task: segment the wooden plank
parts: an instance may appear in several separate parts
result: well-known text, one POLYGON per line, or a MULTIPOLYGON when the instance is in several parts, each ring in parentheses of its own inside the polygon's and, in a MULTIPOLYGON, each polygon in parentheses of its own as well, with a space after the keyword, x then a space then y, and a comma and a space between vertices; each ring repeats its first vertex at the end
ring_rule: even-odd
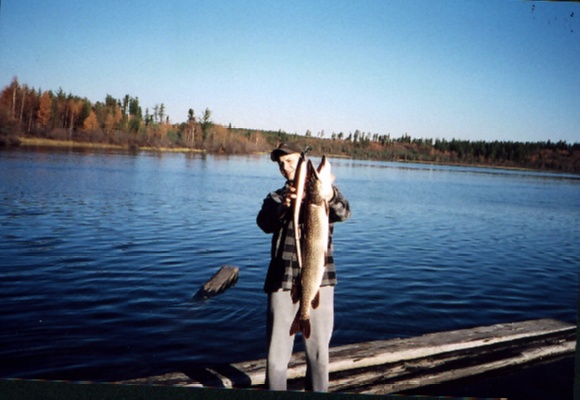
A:
POLYGON ((475 349, 482 346, 499 345, 522 339, 530 339, 542 336, 575 331, 575 326, 551 319, 544 319, 515 323, 503 324, 459 330, 441 333, 432 333, 413 338, 368 342, 359 344, 343 346, 333 349, 330 355, 332 361, 331 372, 353 369, 384 364, 397 361, 427 357, 442 353, 462 350, 475 349))
POLYGON ((521 344, 479 349, 475 352, 471 351, 464 351, 445 353, 436 357, 429 357, 387 364, 377 367, 365 368, 357 370, 340 372, 331 377, 333 391, 340 391, 362 393, 387 394, 443 382, 494 372, 499 370, 512 369, 518 366, 572 354, 575 349, 575 340, 573 334, 559 340, 547 339, 521 344))
POLYGON ((224 265, 200 288, 193 298, 195 300, 202 300, 211 298, 223 292, 237 283, 239 268, 232 266, 224 265))
POLYGON ((570 341, 565 343, 547 348, 532 349, 525 351, 514 357, 496 360, 489 362, 466 367, 458 369, 451 369, 431 374, 393 381, 386 383, 376 383, 366 386, 363 390, 357 389, 349 390, 349 392, 369 394, 391 394, 426 386, 489 373, 495 371, 512 368, 559 355, 569 354, 575 352, 575 341, 570 341))
MULTIPOLYGON (((352 370, 402 361, 432 357, 439 354, 465 350, 474 350, 483 346, 499 345, 512 343, 516 341, 575 332, 575 326, 551 319, 544 319, 516 323, 500 324, 484 327, 428 334, 413 338, 396 339, 359 343, 331 348, 329 369, 330 373, 352 370)), ((244 372, 254 385, 259 385, 264 383, 266 360, 256 360, 232 365, 236 368, 244 372)), ((294 379, 304 376, 306 368, 304 352, 293 355, 289 364, 288 373, 288 379, 294 379)))
MULTIPOLYGON (((359 343, 331 348, 329 369, 331 376, 329 391, 372 393, 389 393, 487 372, 501 368, 506 368, 574 352, 576 326, 551 319, 542 319, 446 332, 433 333, 416 337, 359 343)), ((259 387, 264 385, 265 377, 266 359, 250 361, 191 370, 185 374, 177 373, 122 382, 140 384, 167 384, 184 386, 239 387, 259 387)), ((306 370, 305 356, 303 352, 292 355, 288 370, 289 387, 300 384, 306 370)))

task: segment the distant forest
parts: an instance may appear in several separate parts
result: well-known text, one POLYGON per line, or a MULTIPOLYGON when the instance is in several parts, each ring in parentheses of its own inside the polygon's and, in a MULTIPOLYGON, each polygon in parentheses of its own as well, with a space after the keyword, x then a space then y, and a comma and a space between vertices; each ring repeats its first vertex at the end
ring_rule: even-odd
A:
POLYGON ((212 121, 212 112, 207 108, 198 115, 192 108, 184 118, 185 122, 173 123, 167 114, 163 103, 157 104, 151 109, 146 108, 144 113, 138 97, 127 95, 120 99, 107 95, 104 101, 93 102, 86 98, 66 93, 61 89, 55 92, 36 89, 20 83, 15 77, 0 93, 0 147, 20 145, 23 138, 38 138, 83 143, 116 145, 135 150, 142 148, 174 148, 194 150, 217 154, 246 154, 268 152, 282 141, 297 140, 312 147, 314 154, 325 154, 337 157, 391 161, 403 161, 448 164, 461 164, 513 168, 524 168, 575 173, 580 173, 580 143, 550 142, 479 141, 413 138, 406 134, 396 139, 387 134, 365 132, 333 133, 328 138, 324 132, 313 134, 309 130, 303 134, 238 128, 219 124, 212 121))

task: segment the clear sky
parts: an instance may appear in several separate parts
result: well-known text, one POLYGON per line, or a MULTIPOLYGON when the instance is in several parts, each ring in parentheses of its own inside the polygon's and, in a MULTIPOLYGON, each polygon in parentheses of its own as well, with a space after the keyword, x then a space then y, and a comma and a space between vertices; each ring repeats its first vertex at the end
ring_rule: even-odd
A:
POLYGON ((118 99, 127 94, 139 98, 143 111, 163 102, 171 122, 184 122, 191 107, 199 117, 205 108, 211 109, 213 122, 236 127, 275 130, 300 133, 324 131, 327 139, 332 133, 362 131, 399 137, 406 133, 415 138, 437 138, 474 140, 555 141, 580 142, 580 3, 496 0, 327 0, 240 1, 234 0, 182 0, 154 1, 3 0, 0 7, 0 87, 6 87, 15 75, 20 83, 44 90, 62 90, 93 101, 103 101, 108 93, 118 99))

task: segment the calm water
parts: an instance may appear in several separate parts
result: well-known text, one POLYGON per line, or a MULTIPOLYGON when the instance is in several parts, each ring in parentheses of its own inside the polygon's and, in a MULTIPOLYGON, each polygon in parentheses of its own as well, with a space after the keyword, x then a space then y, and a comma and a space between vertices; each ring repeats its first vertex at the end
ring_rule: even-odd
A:
MULTIPOLYGON (((9 150, 0 153, 0 377, 111 381, 175 371, 194 365, 247 360, 265 357, 265 295, 261 290, 268 260, 270 237, 259 230, 254 220, 266 194, 284 183, 275 166, 266 156, 228 158, 177 154, 131 154, 9 150), (238 285, 210 301, 196 302, 191 299, 200 286, 224 263, 241 267, 238 285)), ((429 166, 331 159, 338 186, 351 202, 352 220, 336 226, 335 239, 338 276, 334 345, 545 317, 576 322, 580 263, 580 178, 575 176, 470 168, 429 166)))

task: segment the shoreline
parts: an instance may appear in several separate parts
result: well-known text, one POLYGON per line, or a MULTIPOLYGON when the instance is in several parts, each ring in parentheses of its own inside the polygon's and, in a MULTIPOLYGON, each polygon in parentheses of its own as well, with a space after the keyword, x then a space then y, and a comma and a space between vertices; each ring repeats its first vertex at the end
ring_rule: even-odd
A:
MULTIPOLYGON (((20 138, 20 147, 41 147, 64 148, 75 148, 98 149, 123 150, 131 150, 132 148, 129 146, 101 143, 81 142, 76 142, 72 140, 58 140, 42 138, 20 138)), ((161 152, 178 152, 185 153, 189 152, 194 153, 206 153, 205 150, 180 147, 175 148, 163 147, 156 148, 149 146, 142 147, 135 147, 134 150, 140 151, 161 152)))
MULTIPOLYGON (((139 147, 134 147, 119 145, 102 143, 80 142, 76 142, 72 140, 61 140, 41 138, 33 138, 21 137, 19 146, 15 147, 39 147, 62 148, 93 149, 112 150, 157 152, 178 153, 187 153, 208 154, 206 150, 181 147, 153 147, 149 146, 139 147)), ((388 160, 356 159, 348 155, 340 154, 327 154, 328 157, 333 158, 348 159, 366 161, 378 161, 428 165, 462 167, 484 168, 513 171, 522 171, 551 173, 559 175, 566 175, 575 176, 580 178, 580 174, 571 172, 565 172, 547 169, 537 169, 522 167, 516 167, 481 164, 476 164, 445 162, 415 160, 411 161, 405 160, 388 160)), ((268 154, 268 152, 257 152, 253 153, 248 153, 245 155, 259 155, 268 154)))

